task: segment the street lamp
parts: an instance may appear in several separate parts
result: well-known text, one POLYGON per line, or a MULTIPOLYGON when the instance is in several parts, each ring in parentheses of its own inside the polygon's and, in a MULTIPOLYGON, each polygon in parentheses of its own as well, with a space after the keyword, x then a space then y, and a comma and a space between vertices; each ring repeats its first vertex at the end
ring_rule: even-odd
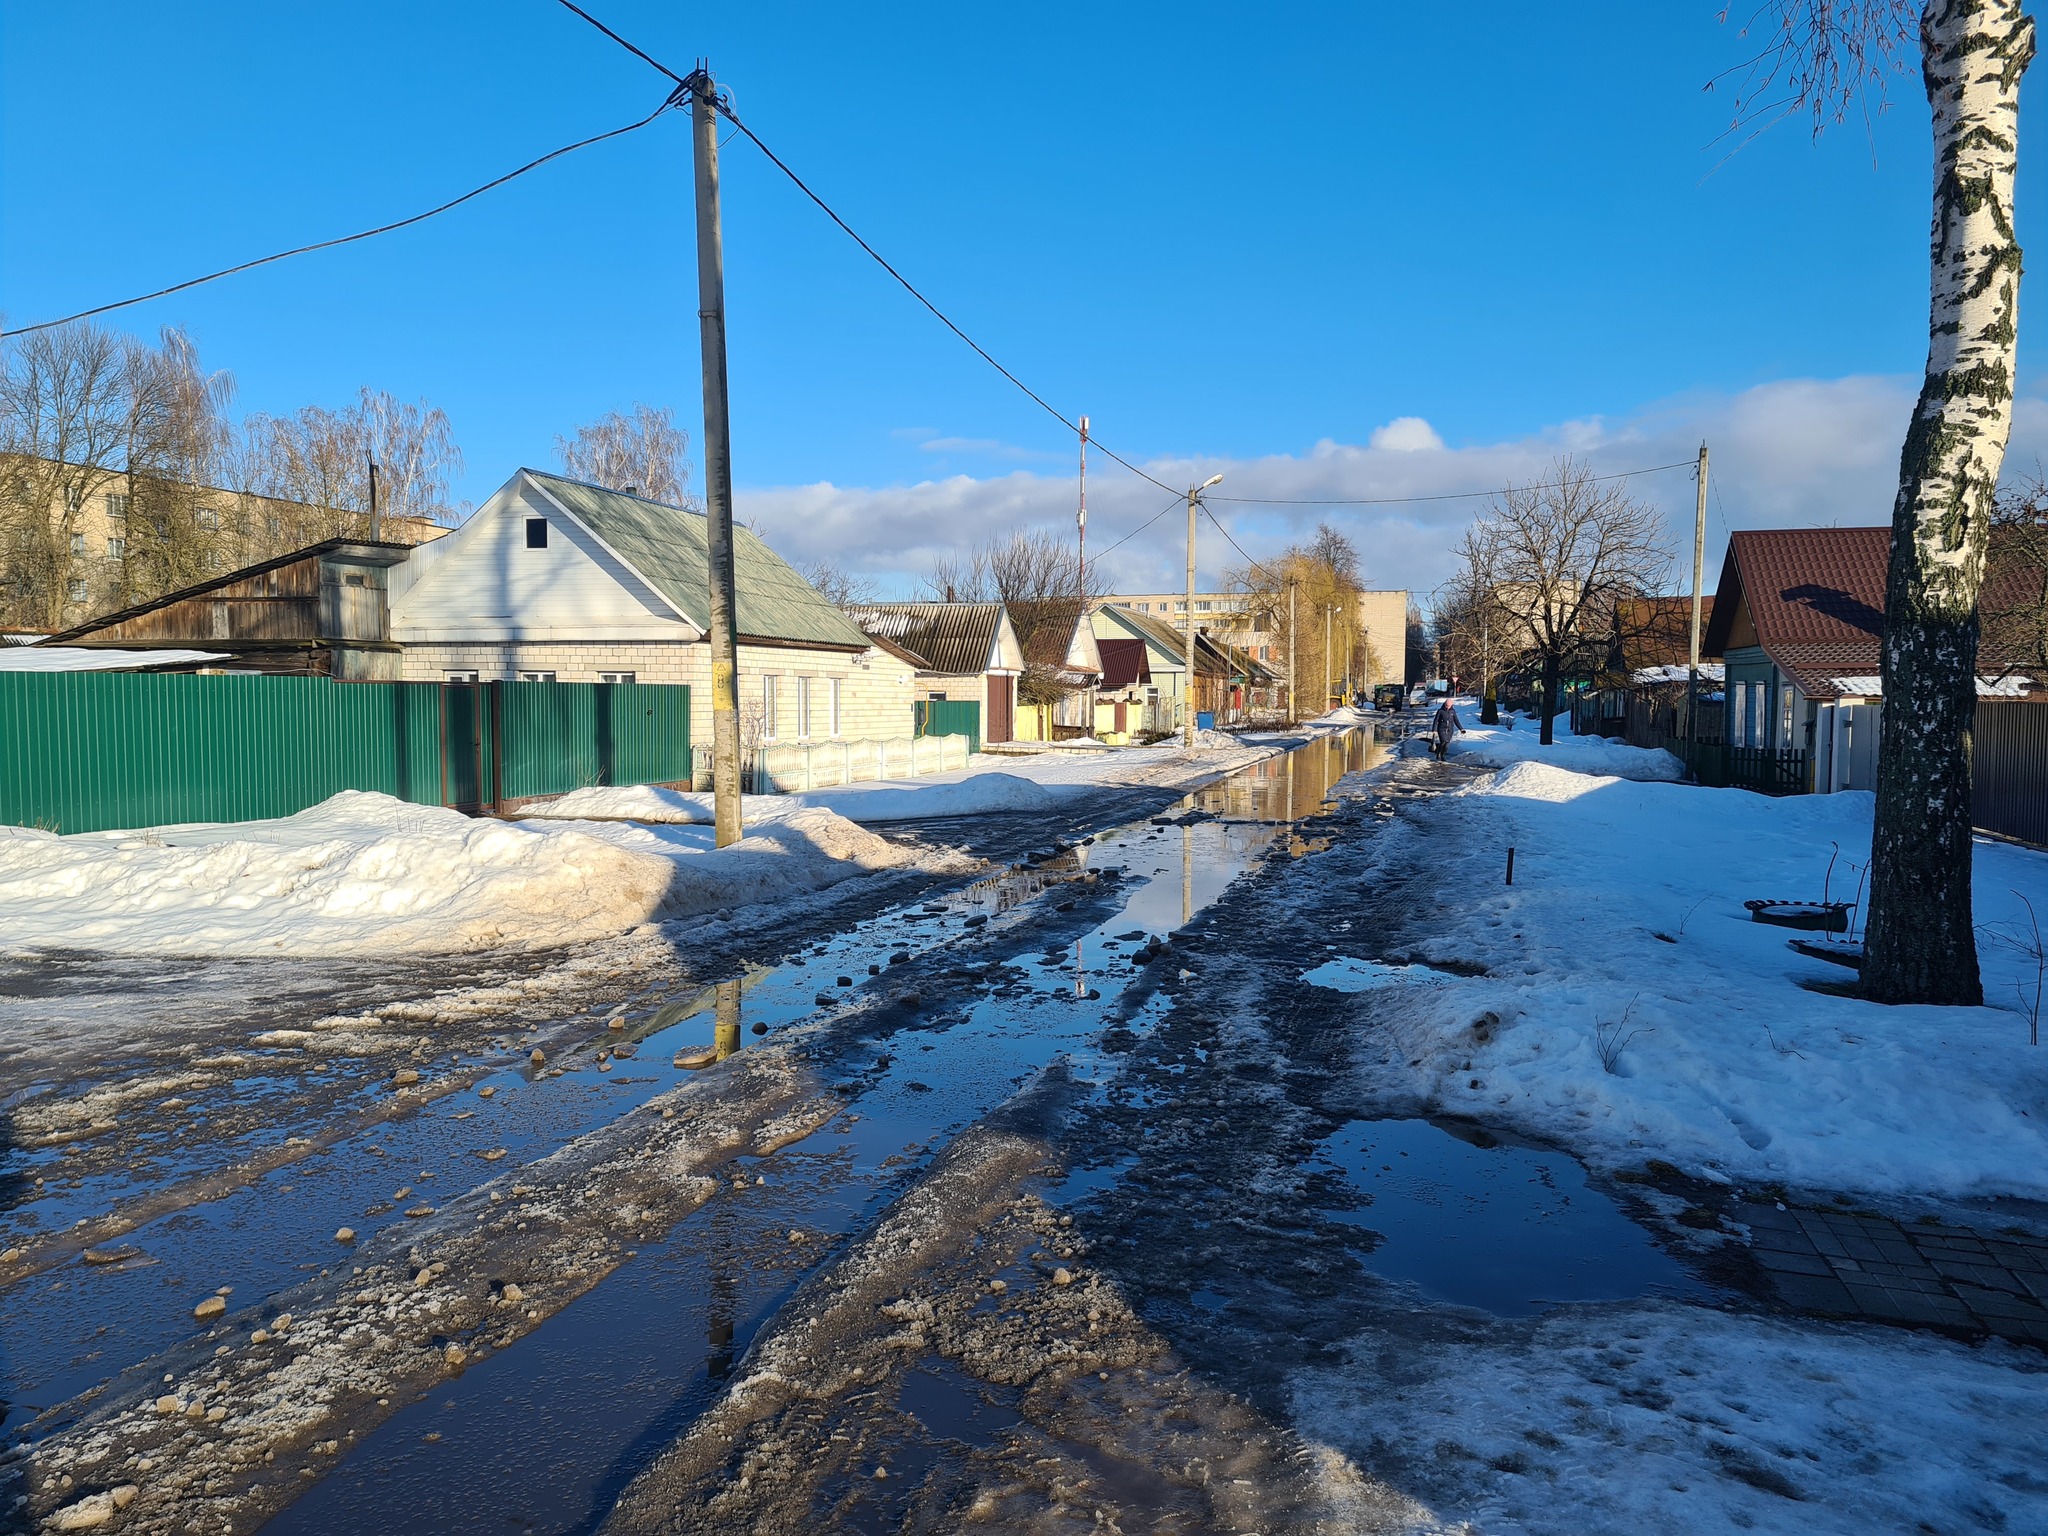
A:
POLYGON ((1186 615, 1187 629, 1184 685, 1186 696, 1184 711, 1184 748, 1191 753, 1193 749, 1195 722, 1195 649, 1196 513, 1201 492, 1221 482, 1224 476, 1219 472, 1188 492, 1188 519, 1186 557, 1186 615))

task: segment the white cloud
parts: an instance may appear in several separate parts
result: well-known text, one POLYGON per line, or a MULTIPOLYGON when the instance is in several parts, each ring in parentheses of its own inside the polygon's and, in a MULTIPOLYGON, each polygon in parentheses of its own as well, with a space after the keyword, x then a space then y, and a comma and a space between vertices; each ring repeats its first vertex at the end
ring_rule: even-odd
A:
POLYGON ((1374 430, 1369 437, 1369 447, 1376 449, 1405 452, 1443 450, 1445 444, 1425 418, 1408 416, 1397 418, 1374 430))
MULTIPOLYGON (((1711 585, 1729 528, 1888 523, 1901 442, 1918 383, 1913 378, 1868 377, 1780 380, 1730 395, 1702 393, 1654 403, 1629 415, 1564 421, 1503 442, 1448 449, 1416 418, 1387 423, 1362 446, 1323 440, 1306 452, 1251 459, 1156 459, 1142 467, 1169 486, 1190 485, 1219 470, 1227 476, 1216 497, 1437 497, 1542 479, 1557 456, 1570 451, 1604 474, 1675 463, 1686 467, 1633 478, 1629 488, 1665 514, 1675 591, 1689 578, 1694 498, 1690 466, 1704 437, 1712 446, 1707 557, 1711 585), (1437 450, 1417 452, 1423 430, 1437 450), (1400 446, 1385 440, 1400 427, 1400 446)), ((767 539, 792 559, 831 557, 907 596, 936 557, 1021 527, 1072 534, 1076 487, 1071 474, 1021 470, 986 478, 960 475, 891 487, 802 486, 741 490, 737 505, 767 539)), ((1428 592, 1449 574, 1451 546, 1484 499, 1420 501, 1378 506, 1261 505, 1217 499, 1213 509, 1253 556, 1270 556, 1326 519, 1352 535, 1372 584, 1428 592)), ((1185 524, 1167 494, 1106 463, 1090 466, 1090 551, 1112 581, 1134 591, 1179 585, 1185 524), (1156 513, 1164 513, 1142 534, 1109 548, 1156 513)), ((2028 475, 2048 453, 2048 399, 2028 396, 2018 402, 2008 473, 2028 475)), ((1199 579, 1210 584, 1242 560, 1205 520, 1198 536, 1199 579)))

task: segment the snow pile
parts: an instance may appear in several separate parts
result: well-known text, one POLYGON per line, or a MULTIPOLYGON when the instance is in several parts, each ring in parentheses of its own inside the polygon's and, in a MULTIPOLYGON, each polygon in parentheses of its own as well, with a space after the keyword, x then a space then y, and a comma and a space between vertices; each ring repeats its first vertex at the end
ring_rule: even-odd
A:
MULTIPOLYGON (((865 824, 919 818, 1052 809, 1060 797, 1056 791, 1012 774, 990 771, 955 780, 878 781, 784 795, 742 796, 742 823, 749 828, 780 821, 803 809, 824 809, 852 823, 865 824)), ((710 824, 714 821, 713 795, 651 786, 588 787, 522 810, 529 818, 623 820, 657 823, 710 824)))
POLYGON ((1453 738, 1449 755, 1481 765, 1504 768, 1521 761, 1537 761, 1577 773, 1604 775, 1641 781, 1676 782, 1686 777, 1684 763, 1662 748, 1640 748, 1599 736, 1577 737, 1570 734, 1568 715, 1556 717, 1553 743, 1547 747, 1540 744, 1540 726, 1534 723, 1515 729, 1477 725, 1461 714, 1466 733, 1453 738))
POLYGON ((1053 746, 1062 748, 1108 749, 1110 744, 1090 735, 1077 738, 1067 738, 1056 741, 1053 746))
POLYGON ((1309 726, 1321 727, 1345 728, 1369 722, 1373 717, 1373 711, 1359 709, 1349 705, 1341 705, 1320 716, 1302 723, 1309 726))
POLYGON ((0 672, 43 673, 151 669, 228 659, 226 654, 189 649, 129 649, 0 645, 0 672))
POLYGON ((1656 1303, 1631 1307, 1560 1311, 1531 1326, 1469 1333, 1456 1341, 1405 1346, 1380 1333, 1358 1343, 1349 1368, 1303 1372, 1293 1383, 1294 1424, 1432 1504, 1445 1529, 1566 1536, 1588 1533, 1683 1532, 1711 1536, 1757 1531, 1852 1536, 1878 1531, 2048 1530, 2048 1483, 2038 1473, 2038 1411, 2048 1380, 2040 1354, 1997 1343, 1975 1348, 1889 1329, 1813 1326, 1656 1303))
MULTIPOLYGON (((1687 665, 1662 664, 1655 666, 1637 669, 1631 675, 1631 681, 1638 685, 1690 682, 1691 671, 1687 665)), ((1698 670, 1702 680, 1719 683, 1725 679, 1725 665, 1717 662, 1703 662, 1698 670)))
POLYGON ((1194 750, 1203 751, 1223 749, 1237 749, 1240 745, 1239 739, 1229 733, 1214 729, 1197 729, 1192 736, 1194 750))
POLYGON ((855 874, 907 864, 914 856, 824 809, 799 809, 726 850, 714 851, 708 829, 648 829, 602 824, 504 823, 367 793, 346 792, 304 812, 278 820, 62 836, 26 828, 0 828, 0 931, 8 948, 225 955, 350 955, 558 945, 601 937, 662 916, 686 915, 811 892, 855 874))
POLYGON ((1423 827, 1391 826, 1393 853, 1409 838, 1442 882, 1420 957, 1488 966, 1492 975, 1402 994, 1389 1051, 1416 1064, 1410 1080, 1427 1103, 1515 1124, 1559 1141, 1606 1166, 1636 1166, 1653 1156, 1714 1177, 1883 1193, 2048 1198, 2048 1050, 2030 1048, 2023 1007, 2034 986, 2033 962, 1997 935, 2026 927, 2020 892, 2048 912, 2048 854, 1980 840, 1975 850, 1975 896, 1988 1008, 1884 1007, 1802 986, 1851 980, 1846 969, 1790 952, 1787 930, 1750 921, 1744 898, 1855 900, 1870 841, 1871 795, 1787 797, 1583 776, 1527 761, 1416 812, 1423 827), (1516 849, 1515 885, 1502 883, 1508 847, 1516 849))

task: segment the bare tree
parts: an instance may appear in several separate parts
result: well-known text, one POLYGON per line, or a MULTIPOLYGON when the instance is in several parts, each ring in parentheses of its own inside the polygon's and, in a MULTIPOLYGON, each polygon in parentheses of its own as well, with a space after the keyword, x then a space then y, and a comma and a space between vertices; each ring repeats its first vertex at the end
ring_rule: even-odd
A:
POLYGON ((370 522, 369 460, 377 460, 378 511, 387 518, 450 522, 459 514, 449 499, 451 477, 462 468, 462 456, 445 413, 425 402, 409 403, 365 386, 354 405, 338 410, 309 405, 287 417, 253 416, 246 423, 249 489, 272 500, 263 510, 273 547, 287 548, 329 537, 367 538, 370 522))
POLYGON ((126 356, 130 416, 125 452, 128 500, 123 557, 118 566, 119 602, 140 601, 199 582, 225 568, 236 550, 240 499, 219 489, 238 444, 227 412, 236 391, 232 374, 203 370, 191 339, 181 331, 166 327, 156 349, 131 344, 126 356))
POLYGON ((1019 685, 1020 698, 1033 703, 1051 703, 1067 691, 1055 651, 1063 658, 1065 643, 1072 636, 1091 596, 1076 548, 1053 534, 1021 530, 978 546, 968 555, 942 557, 924 583, 933 598, 948 601, 1001 602, 1006 607, 1027 663, 1019 685))
POLYGON ((87 568, 73 552, 87 502, 119 484, 129 433, 129 348, 120 336, 85 323, 8 339, 0 367, 0 539, 0 569, 6 579, 0 606, 10 622, 47 630, 63 626, 66 607, 88 582, 87 568))
POLYGON ((613 411, 577 429, 573 438, 557 436, 556 449, 568 475, 613 490, 623 491, 691 511, 702 510, 699 500, 687 491, 691 470, 688 459, 689 433, 675 422, 673 409, 635 402, 630 415, 613 411))
POLYGON ((843 608, 866 605, 875 601, 876 585, 870 578, 850 571, 829 558, 820 558, 800 565, 796 568, 807 582, 836 606, 843 608))
POLYGON ((2011 426, 2021 257, 2013 215, 2020 80, 2036 51, 2035 25, 2017 0, 1769 0, 1756 15, 1770 27, 1770 40, 1750 64, 1743 95, 1753 114, 1765 110, 1775 90, 1781 111, 1811 110, 1816 130, 1875 92, 1908 55, 1917 12, 1918 56, 1933 127, 1929 345, 1922 390, 1906 431, 1894 510, 1881 669, 1885 709, 1880 741, 1863 992, 1879 1001, 1976 1005, 1983 1001, 1972 908, 1971 763, 1982 587, 1995 494, 2011 426))
POLYGON ((1488 513, 1468 529, 1458 551, 1463 569, 1455 582, 1466 591, 1485 595, 1486 612, 1504 620, 1503 647, 1540 673, 1543 689, 1541 741, 1551 743, 1565 674, 1597 667, 1603 659, 1614 606, 1620 599, 1655 590, 1669 567, 1657 514, 1633 500, 1619 484, 1596 481, 1587 466, 1569 457, 1556 461, 1543 484, 1507 488, 1496 497, 1488 513))
POLYGON ((2037 683, 2048 683, 2048 486, 2037 479, 2018 489, 2001 495, 1995 504, 1988 544, 1986 581, 1980 605, 1983 627, 1984 670, 2002 678, 2023 671, 2037 683))

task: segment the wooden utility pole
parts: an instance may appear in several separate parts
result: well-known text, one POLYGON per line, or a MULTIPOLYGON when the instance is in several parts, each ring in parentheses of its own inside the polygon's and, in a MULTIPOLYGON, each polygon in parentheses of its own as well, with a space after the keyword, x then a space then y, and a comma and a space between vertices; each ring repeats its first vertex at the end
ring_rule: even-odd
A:
POLYGON ((1698 455, 1689 663, 1687 738, 1696 742, 1702 639, 1702 592, 1709 461, 1707 444, 1703 441, 1698 455))
POLYGON ((366 455, 368 467, 369 501, 369 538, 373 543, 381 540, 381 522, 378 493, 377 470, 374 454, 366 455))
POLYGON ((737 692, 736 599, 723 280, 722 238, 718 173, 717 114, 714 83, 702 63, 692 77, 700 337, 702 366, 711 671, 715 845, 722 848, 741 839, 740 740, 737 692))
POLYGON ((1185 664, 1186 706, 1184 713, 1184 748, 1192 752, 1195 726, 1195 668, 1196 640, 1195 636, 1196 516, 1199 492, 1191 487, 1188 493, 1186 563, 1186 623, 1185 664))

